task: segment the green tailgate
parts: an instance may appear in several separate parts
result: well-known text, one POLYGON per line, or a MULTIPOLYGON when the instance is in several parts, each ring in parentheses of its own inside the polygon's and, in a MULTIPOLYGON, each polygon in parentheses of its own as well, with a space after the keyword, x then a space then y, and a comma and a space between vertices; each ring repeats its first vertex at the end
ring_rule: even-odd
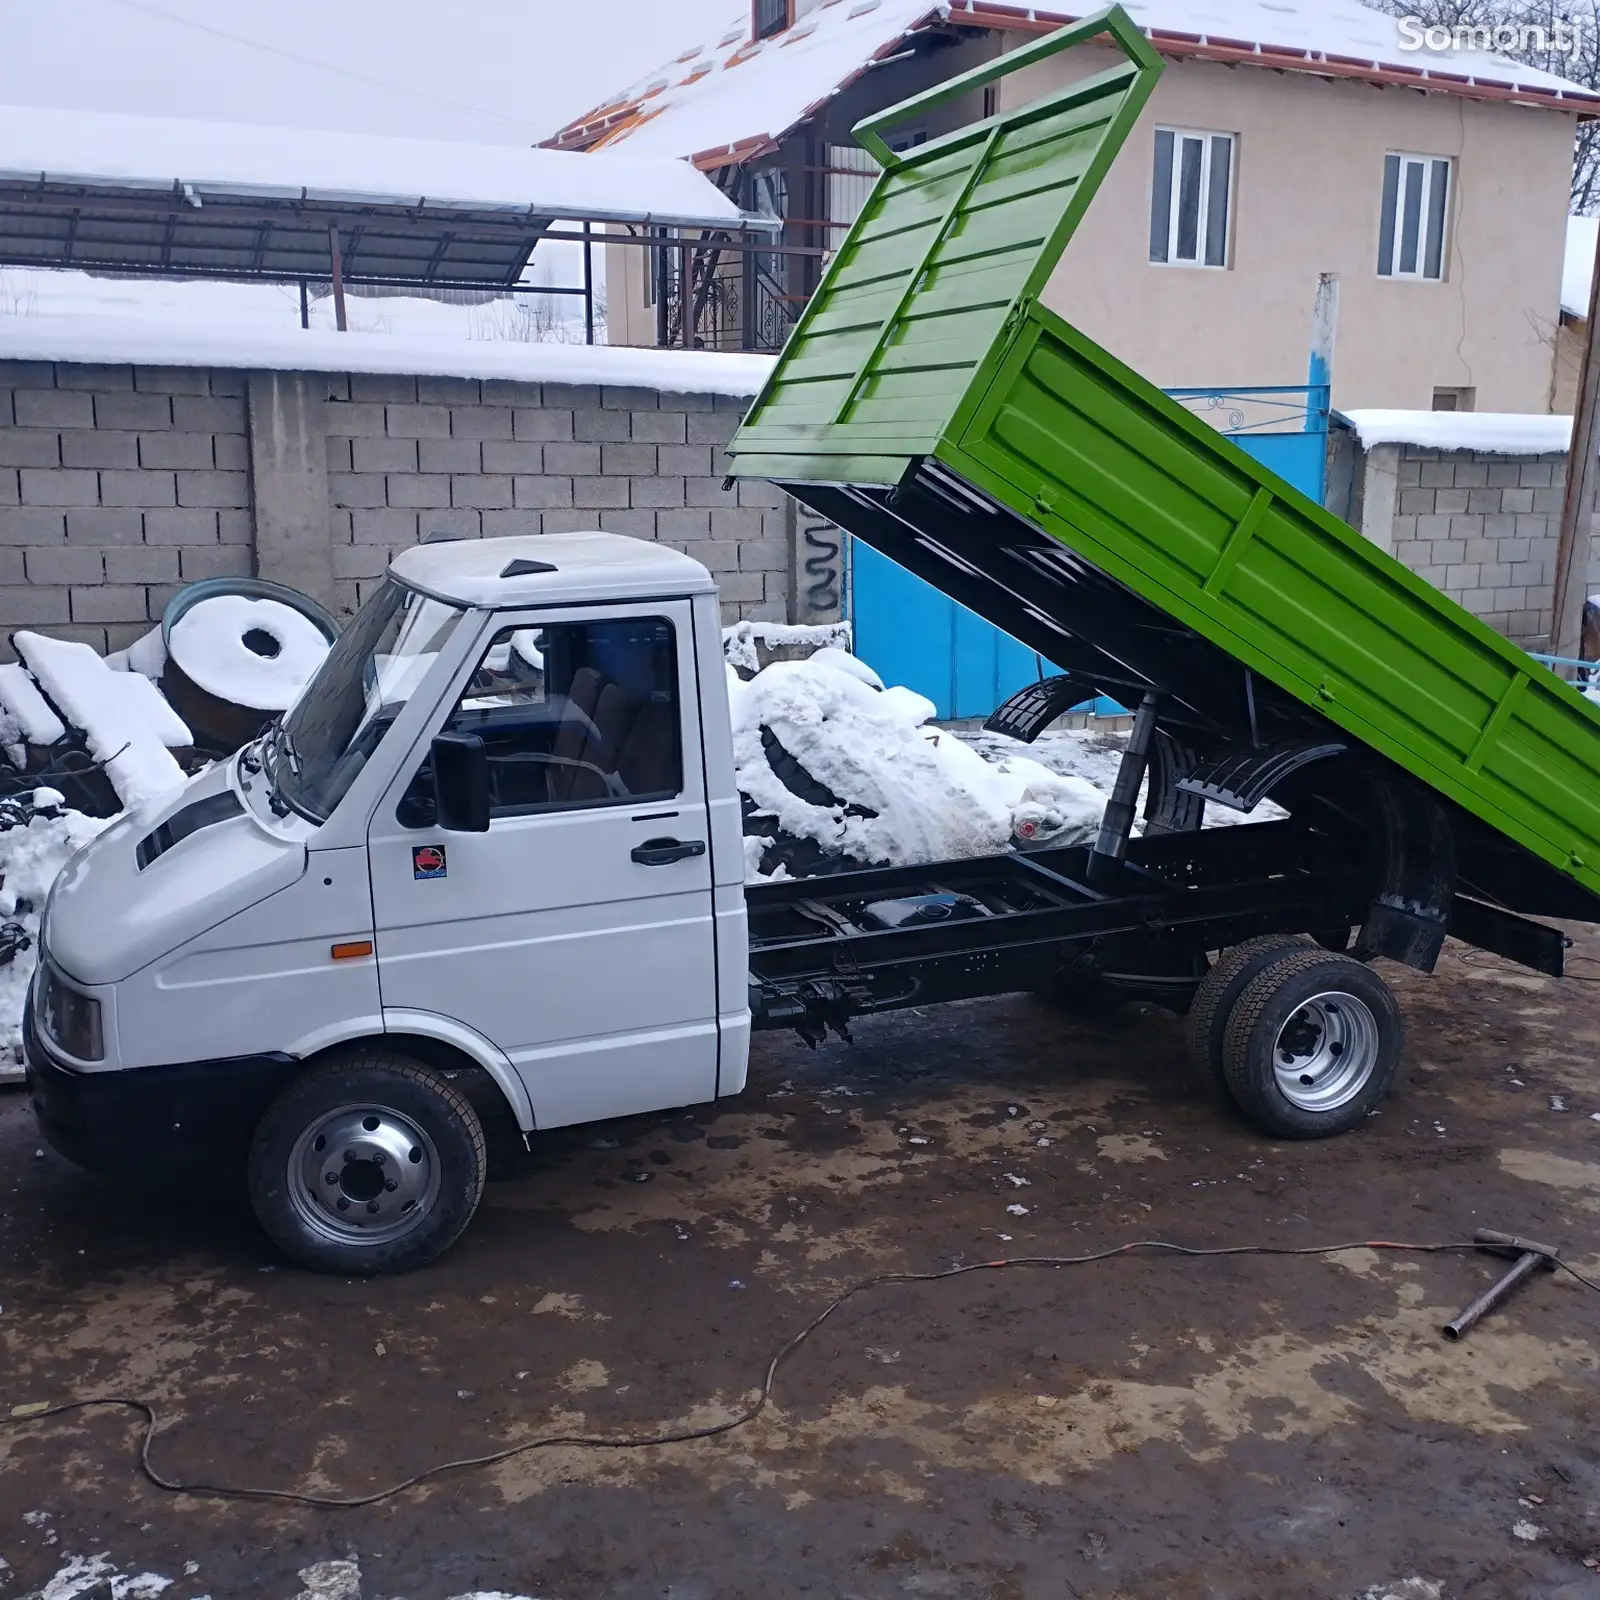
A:
POLYGON ((859 125, 856 134, 885 170, 792 336, 771 379, 752 406, 735 443, 738 475, 894 484, 911 457, 928 454, 951 428, 1018 305, 1039 293, 1145 102, 1161 69, 1159 59, 1119 8, 1026 47, 859 125), (878 131, 1110 29, 1130 59, 1059 94, 896 155, 883 142, 878 131))
MULTIPOLYGON (((1039 304, 1037 297, 1159 74, 1161 62, 1118 7, 862 124, 858 133, 886 169, 730 450, 733 474, 777 480, 895 555, 881 528, 909 517, 884 490, 907 485, 932 462, 1074 554, 1595 893, 1600 893, 1600 708, 1039 304), (1076 42, 1109 34, 1127 63, 1024 107, 896 157, 876 137, 880 129, 1076 42)), ((1001 518, 971 517, 962 528, 964 571, 987 566, 997 595, 1019 597, 1001 518)), ((1025 615, 996 602, 990 617, 1060 661, 1049 632, 1029 633, 1025 615)), ((958 573, 952 592, 982 612, 984 591, 958 573)))

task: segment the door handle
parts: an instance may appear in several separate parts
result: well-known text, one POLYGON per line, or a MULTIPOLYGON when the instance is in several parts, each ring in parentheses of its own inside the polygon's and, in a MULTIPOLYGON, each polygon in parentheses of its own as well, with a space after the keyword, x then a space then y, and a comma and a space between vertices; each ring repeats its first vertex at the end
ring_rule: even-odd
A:
POLYGON ((648 866, 667 865, 681 860, 705 855, 706 843, 700 840, 684 841, 667 838, 659 838, 646 841, 631 850, 631 859, 636 863, 648 866))

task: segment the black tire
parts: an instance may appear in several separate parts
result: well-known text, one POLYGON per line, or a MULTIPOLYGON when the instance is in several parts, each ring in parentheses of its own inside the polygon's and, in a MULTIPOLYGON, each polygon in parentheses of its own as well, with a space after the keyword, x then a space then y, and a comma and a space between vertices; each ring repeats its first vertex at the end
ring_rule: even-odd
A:
POLYGON ((1394 1086, 1404 1046, 1404 1022, 1394 995, 1380 976, 1351 957, 1310 949, 1269 964, 1248 983, 1234 1005, 1224 1034, 1223 1069, 1227 1089, 1240 1109, 1269 1135, 1312 1140, 1346 1133, 1366 1119, 1394 1086))
POLYGON ((1231 1009, 1246 985, 1266 967, 1287 956, 1308 950, 1310 941, 1304 936, 1275 934, 1255 938, 1222 951, 1194 994, 1186 1020, 1186 1041, 1191 1058, 1219 1088, 1227 1090, 1223 1069, 1224 1036, 1231 1009))
POLYGON ((253 1136, 247 1167, 250 1200, 262 1227, 287 1255, 311 1270, 361 1276, 404 1272, 428 1263, 454 1243, 476 1212, 486 1180, 487 1154, 483 1125, 462 1091, 410 1058, 367 1049, 328 1060, 292 1081, 269 1106, 253 1136))

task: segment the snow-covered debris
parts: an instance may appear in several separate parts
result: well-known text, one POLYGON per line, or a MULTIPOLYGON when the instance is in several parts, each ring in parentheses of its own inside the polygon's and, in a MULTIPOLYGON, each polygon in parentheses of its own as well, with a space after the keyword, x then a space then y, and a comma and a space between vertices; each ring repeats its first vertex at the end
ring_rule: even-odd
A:
MULTIPOLYGON (((738 784, 747 804, 747 833, 809 844, 813 866, 819 857, 843 865, 908 864, 1001 853, 1011 846, 1016 813, 1025 805, 1071 815, 1081 823, 1080 832, 1059 842, 1077 842, 1097 825, 1105 799, 1082 780, 1063 779, 1022 754, 991 763, 946 730, 928 724, 933 705, 904 687, 880 691, 824 651, 805 660, 774 662, 747 682, 729 681, 738 784)), ((792 862, 771 850, 763 852, 757 876, 792 862)))
POLYGON ((185 722, 172 708, 152 681, 139 673, 110 673, 115 693, 121 696, 124 711, 131 723, 146 727, 168 750, 191 747, 193 743, 193 735, 185 722))
MULTIPOLYGON (((848 654, 853 640, 851 624, 847 622, 819 624, 790 624, 745 620, 729 626, 723 633, 724 658, 729 664, 742 672, 753 674, 761 669, 760 651, 764 648, 768 651, 786 650, 795 655, 808 655, 827 648, 848 654)), ((861 663, 862 670, 872 671, 861 663)))
POLYGON ((15 721, 23 738, 36 746, 50 746, 65 736, 65 727, 40 693, 38 687, 19 663, 0 664, 0 705, 15 721))
POLYGON ((159 682, 167 660, 167 652, 161 624, 157 625, 124 650, 109 654, 103 659, 112 671, 135 672, 155 682, 159 682))
POLYGON ((1367 450, 1381 444, 1404 444, 1447 451, 1468 451, 1512 455, 1564 454, 1571 445, 1571 416, 1539 414, 1368 409, 1359 409, 1341 413, 1367 450))
POLYGON ((328 654, 330 646, 322 632, 305 614, 280 601, 234 594, 219 594, 192 605, 171 627, 169 645, 173 662, 200 688, 228 703, 255 710, 284 711, 291 705, 328 654))
POLYGON ((133 808, 157 798, 182 783, 184 774, 164 744, 165 721, 145 714, 151 707, 137 704, 127 685, 134 681, 130 675, 113 673, 89 646, 19 630, 13 640, 27 667, 66 722, 82 731, 95 758, 105 763, 107 774, 124 805, 133 808))
MULTIPOLYGON (((21 1024, 27 987, 35 968, 39 920, 52 884, 71 856, 112 823, 112 819, 93 818, 77 811, 62 810, 58 816, 34 816, 26 825, 0 832, 0 919, 20 922, 30 941, 30 949, 16 953, 10 963, 0 967, 0 1069, 8 1065, 21 1043, 21 1024)), ((42 789, 35 791, 34 804, 54 810, 62 804, 59 792, 42 789)))

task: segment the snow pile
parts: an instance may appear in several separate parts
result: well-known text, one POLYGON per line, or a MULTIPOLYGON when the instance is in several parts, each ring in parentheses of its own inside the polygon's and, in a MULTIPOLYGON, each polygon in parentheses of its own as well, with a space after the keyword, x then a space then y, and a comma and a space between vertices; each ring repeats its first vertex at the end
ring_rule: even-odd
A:
POLYGON ((753 674, 761 669, 760 650, 764 648, 769 652, 784 650, 807 653, 830 648, 847 655, 853 643, 852 625, 846 621, 822 624, 791 624, 745 620, 725 628, 723 634, 724 657, 728 664, 745 673, 753 674))
POLYGON ((331 646, 322 632, 306 615, 281 601, 221 593, 192 605, 171 627, 169 645, 173 661, 199 688, 233 705, 264 711, 286 711, 324 660, 331 646))
POLYGON ((65 722, 84 732, 91 754, 102 763, 124 807, 136 807, 156 799, 183 782, 184 775, 167 748, 192 743, 187 728, 142 675, 113 672, 89 646, 20 630, 12 639, 29 672, 65 722))
POLYGON ((1017 821, 1047 818, 1063 830, 1058 843, 1082 842, 1098 826, 1105 795, 1081 778, 1058 776, 1027 756, 1012 755, 991 764, 954 734, 928 723, 934 708, 928 700, 905 688, 877 689, 875 674, 839 651, 825 650, 803 661, 775 661, 746 683, 728 672, 737 780, 746 805, 747 879, 862 865, 903 865, 1000 853, 1010 848, 1017 821))
POLYGON ((26 990, 35 967, 39 919, 53 881, 72 855, 115 820, 95 818, 63 808, 62 796, 54 790, 41 788, 33 793, 34 806, 57 814, 33 816, 27 824, 0 832, 0 919, 20 921, 33 946, 16 954, 10 963, 0 967, 0 1071, 4 1070, 21 1042, 21 1024, 26 990))

